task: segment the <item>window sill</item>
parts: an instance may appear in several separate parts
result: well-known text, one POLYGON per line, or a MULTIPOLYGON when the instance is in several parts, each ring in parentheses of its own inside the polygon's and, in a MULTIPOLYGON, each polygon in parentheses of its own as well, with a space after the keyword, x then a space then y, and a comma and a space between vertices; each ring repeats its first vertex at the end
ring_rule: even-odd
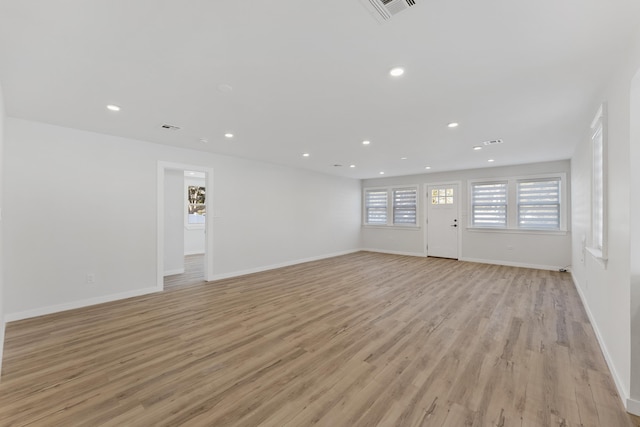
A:
POLYGON ((378 225, 364 224, 363 223, 362 228, 371 229, 384 229, 403 230, 416 231, 421 229, 419 226, 415 225, 408 226, 392 225, 378 225))
POLYGON ((551 235, 564 236, 568 234, 568 230, 543 230, 523 229, 501 228, 493 228, 485 227, 487 228, 475 227, 467 227, 466 230, 470 232, 491 233, 518 234, 543 235, 551 235))
POLYGON ((599 264, 604 268, 602 269, 607 269, 608 258, 605 257, 602 251, 602 250, 596 248, 588 247, 586 249, 598 263, 599 264))
POLYGON ((189 225, 185 225, 185 229, 188 230, 204 230, 205 228, 205 224, 187 224, 189 225))

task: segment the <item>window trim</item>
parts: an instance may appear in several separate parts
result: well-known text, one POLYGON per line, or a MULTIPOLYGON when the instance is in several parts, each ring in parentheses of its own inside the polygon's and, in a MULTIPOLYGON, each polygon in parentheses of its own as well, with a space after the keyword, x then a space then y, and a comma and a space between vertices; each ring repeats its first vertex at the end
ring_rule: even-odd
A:
MULTIPOLYGON (((189 180, 192 177, 185 177, 183 185, 184 189, 184 197, 183 195, 184 206, 183 210, 184 214, 184 226, 186 230, 204 230, 206 225, 206 215, 207 214, 203 215, 205 221, 201 223, 190 223, 189 220, 189 212, 188 214, 190 204, 189 201, 189 187, 192 186, 204 187, 206 193, 206 185, 198 185, 194 184, 195 179, 189 180)), ((205 209, 206 207, 206 195, 205 197, 205 209)))
POLYGON ((590 126, 591 134, 590 143, 591 165, 591 184, 590 193, 591 203, 589 241, 586 250, 605 268, 608 260, 608 125, 606 103, 602 103, 599 108, 590 126), (601 135, 602 164, 600 166, 602 174, 602 179, 601 183, 602 189, 602 212, 601 219, 602 243, 600 248, 596 244, 594 234, 595 227, 594 220, 596 206, 594 202, 595 174, 595 136, 599 131, 601 135))
POLYGON ((412 184, 408 185, 386 186, 368 187, 362 188, 362 226, 374 228, 388 228, 411 229, 419 229, 420 227, 421 208, 420 195, 420 186, 416 184, 412 184), (415 190, 416 196, 416 223, 412 224, 394 223, 394 191, 399 190, 406 190, 408 189, 415 190), (387 220, 386 224, 372 223, 367 223, 367 213, 366 198, 367 192, 371 192, 373 191, 385 191, 387 194, 387 204, 386 209, 387 215, 387 220))
POLYGON ((516 224, 518 229, 525 230, 532 230, 561 231, 561 214, 563 194, 562 191, 562 182, 560 178, 553 177, 549 178, 521 179, 516 180, 516 224), (520 225, 521 219, 520 215, 521 213, 521 206, 550 205, 557 205, 558 209, 558 228, 532 227, 524 227, 520 225), (558 199, 557 203, 520 203, 520 184, 528 182, 540 183, 547 182, 558 182, 558 199))
POLYGON ((389 192, 387 188, 379 187, 369 188, 363 189, 363 200, 362 204, 363 208, 362 210, 363 216, 362 221, 363 225, 372 226, 386 226, 389 222, 389 192), (367 204, 367 192, 385 192, 387 201, 386 202, 385 212, 386 220, 386 224, 376 223, 368 223, 367 204))
POLYGON ((569 198, 567 190, 567 181, 566 172, 560 172, 556 173, 550 173, 527 175, 496 177, 477 179, 470 179, 467 183, 469 213, 467 224, 467 229, 474 231, 501 232, 523 232, 535 234, 565 234, 569 231, 568 224, 568 208, 569 198), (521 181, 544 180, 546 179, 558 179, 560 182, 560 229, 552 229, 523 228, 518 226, 517 183, 521 181), (507 182, 507 214, 506 227, 491 227, 473 226, 473 220, 472 189, 474 184, 489 183, 496 183, 499 182, 507 182))
POLYGON ((482 180, 474 181, 469 183, 469 211, 470 209, 469 222, 470 228, 479 229, 490 229, 501 230, 509 228, 509 208, 510 204, 509 197, 509 183, 507 179, 497 179, 495 180, 482 180), (488 225, 484 226, 474 224, 474 208, 477 204, 474 204, 474 186, 479 185, 495 185, 498 184, 505 184, 505 222, 504 226, 500 225, 492 226, 488 225))
POLYGON ((410 186, 406 187, 396 187, 392 188, 389 192, 390 197, 391 213, 391 222, 393 226, 408 227, 406 226, 414 227, 418 225, 418 205, 419 191, 417 187, 410 186), (405 191, 407 190, 411 190, 414 192, 415 208, 415 223, 396 223, 396 200, 395 193, 398 191, 405 191))

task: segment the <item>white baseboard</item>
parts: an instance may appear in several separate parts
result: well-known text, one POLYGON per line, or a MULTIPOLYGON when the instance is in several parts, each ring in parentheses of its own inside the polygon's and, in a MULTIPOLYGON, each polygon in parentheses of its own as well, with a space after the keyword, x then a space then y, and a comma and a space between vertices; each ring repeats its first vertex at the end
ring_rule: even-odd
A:
MULTIPOLYGON (((609 369, 614 380, 615 385, 623 405, 626 409, 629 412, 640 415, 640 406, 635 407, 636 412, 633 412, 630 407, 630 403, 632 401, 624 387, 621 378, 616 369, 611 356, 606 346, 594 317, 591 311, 586 298, 574 274, 571 273, 572 280, 584 307, 599 344, 599 345, 609 369)), ((636 403, 640 405, 640 402, 635 401, 636 403)))
POLYGON ((461 258, 458 260, 463 261, 470 262, 487 264, 508 266, 526 268, 536 269, 543 270, 558 271, 563 268, 566 268, 563 266, 541 265, 536 264, 532 264, 516 262, 497 260, 493 260, 470 258, 461 258))
MULTIPOLYGON (((470 258, 464 258, 460 257, 459 261, 498 265, 544 270, 557 271, 565 267, 560 266, 544 265, 532 264, 497 260, 493 260, 470 258)), ((368 248, 363 248, 362 251, 408 256, 427 257, 428 255, 423 253, 415 252, 394 251, 368 248)))
POLYGON ((207 279, 210 281, 220 280, 230 278, 266 271, 289 266, 335 257, 355 253, 361 251, 361 249, 354 249, 352 250, 344 251, 312 257, 290 261, 249 269, 226 273, 219 274, 211 276, 207 279))
MULTIPOLYGON (((149 294, 162 291, 163 288, 153 287, 124 292, 122 293, 109 295, 73 302, 14 313, 5 314, 5 322, 11 322, 65 311, 118 300, 149 294)), ((235 272, 216 275, 208 279, 211 281, 240 276, 274 269, 302 263, 324 259, 358 252, 360 249, 351 250, 302 259, 250 269, 235 272)))
POLYGON ((627 401, 627 406, 626 408, 628 412, 634 415, 639 416, 640 416, 640 401, 634 399, 628 398, 627 401))
POLYGON ((60 312, 95 305, 133 297, 140 296, 161 291, 163 290, 156 287, 151 287, 121 293, 108 295, 57 305, 44 307, 36 309, 24 311, 16 313, 10 313, 5 315, 5 322, 11 322, 60 312))
POLYGON ((426 257, 426 253, 416 252, 394 251, 378 249, 366 248, 364 248, 360 250, 370 252, 387 254, 398 255, 407 256, 426 257))
POLYGON ((184 267, 180 269, 168 270, 164 272, 164 277, 172 275, 183 274, 185 271, 184 267))
MULTIPOLYGON (((0 372, 1 374, 2 370, 3 350, 4 346, 5 328, 6 324, 4 320, 1 322, 0 333, 0 372)), ((1 378, 0 376, 0 380, 1 382, 1 378)))

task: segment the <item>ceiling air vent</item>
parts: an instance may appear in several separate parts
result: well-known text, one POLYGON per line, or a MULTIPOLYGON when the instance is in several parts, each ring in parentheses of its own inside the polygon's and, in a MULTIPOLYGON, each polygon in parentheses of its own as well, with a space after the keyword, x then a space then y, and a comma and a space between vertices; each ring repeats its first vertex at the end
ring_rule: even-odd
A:
POLYGON ((379 22, 387 21, 397 14, 415 5, 415 0, 359 0, 379 22))
POLYGON ((161 128, 167 130, 171 130, 175 131, 180 130, 180 127, 168 124, 167 125, 166 123, 161 125, 161 128))
POLYGON ((494 139, 496 140, 491 140, 485 141, 484 140, 483 145, 488 146, 492 145, 501 144, 503 143, 503 140, 501 139, 494 139))

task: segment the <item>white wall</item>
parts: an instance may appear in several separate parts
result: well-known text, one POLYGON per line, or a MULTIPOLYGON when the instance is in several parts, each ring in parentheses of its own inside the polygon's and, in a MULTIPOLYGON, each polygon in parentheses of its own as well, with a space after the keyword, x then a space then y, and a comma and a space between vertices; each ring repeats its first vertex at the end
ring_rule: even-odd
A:
MULTIPOLYGON (((566 173, 567 185, 570 178, 570 161, 560 161, 543 163, 439 173, 433 173, 400 177, 363 180, 362 188, 381 186, 420 184, 419 224, 424 224, 426 186, 431 183, 454 182, 461 182, 459 203, 461 203, 461 244, 460 259, 474 261, 555 269, 567 266, 571 263, 570 233, 543 234, 490 231, 475 231, 467 229, 468 219, 468 180, 554 173, 566 173)), ((425 238, 426 234, 422 226, 416 229, 373 227, 363 226, 362 231, 363 248, 377 251, 424 255, 426 246, 425 238)), ((565 203, 569 209, 571 203, 569 193, 565 203)))
POLYGON ((168 170, 165 172, 164 185, 164 207, 165 211, 164 222, 164 275, 170 275, 184 273, 184 172, 180 170, 168 170))
POLYGON ((214 222, 214 275, 222 277, 294 262, 357 250, 359 246, 360 216, 360 185, 358 181, 275 165, 126 139, 22 120, 7 118, 6 123, 5 156, 6 176, 5 243, 12 250, 5 253, 6 283, 6 314, 11 320, 76 305, 84 302, 153 291, 156 287, 156 181, 158 160, 211 167, 214 171, 213 203, 216 208, 210 217, 214 222), (90 286, 86 284, 86 273, 95 273, 97 283, 90 286))
MULTIPOLYGON (((185 228, 184 233, 184 255, 203 254, 205 251, 205 232, 204 225, 200 227, 193 227, 185 228)), ((183 217, 186 204, 186 196, 184 195, 188 186, 205 186, 205 179, 192 177, 184 177, 184 183, 182 204, 183 208, 183 217)), ((213 216, 210 212, 207 217, 213 216)), ((183 223, 184 225, 184 218, 183 223)))
POLYGON ((4 223, 3 219, 4 215, 3 209, 4 179, 4 156, 3 152, 4 142, 4 125, 5 117, 3 95, 2 88, 0 85, 0 373, 2 369, 2 360, 5 331, 4 308, 5 304, 4 299, 4 270, 3 265, 4 255, 4 237, 3 235, 4 223))
MULTIPOLYGON (((631 169, 636 175, 638 167, 638 157, 630 159, 631 152, 637 154, 636 150, 630 151, 630 94, 632 77, 640 65, 640 50, 637 45, 630 50, 625 64, 612 64, 618 68, 590 107, 594 117, 601 101, 606 101, 608 112, 608 218, 607 223, 609 232, 608 247, 608 262, 605 269, 588 251, 583 250, 582 239, 589 241, 591 210, 590 190, 591 176, 591 144, 589 128, 590 123, 584 123, 584 135, 572 159, 573 231, 572 258, 574 280, 583 300, 623 400, 630 396, 632 365, 635 373, 640 367, 640 358, 636 354, 631 361, 631 298, 630 219, 630 191, 631 169)), ((635 296, 633 304, 636 314, 640 303, 635 296)), ((637 328, 634 332, 634 343, 640 338, 637 328)), ((633 264, 637 270, 639 260, 635 258, 633 264)), ((638 186, 633 191, 637 199, 638 186)), ((639 218, 636 211, 635 220, 639 218)))
POLYGON ((631 104, 630 155, 630 162, 632 166, 630 170, 630 218, 635 220, 630 220, 630 273, 631 299, 630 303, 631 331, 631 381, 630 396, 632 400, 629 406, 633 406, 633 412, 640 414, 640 221, 640 172, 640 123, 640 68, 636 73, 632 82, 630 100, 631 104))

